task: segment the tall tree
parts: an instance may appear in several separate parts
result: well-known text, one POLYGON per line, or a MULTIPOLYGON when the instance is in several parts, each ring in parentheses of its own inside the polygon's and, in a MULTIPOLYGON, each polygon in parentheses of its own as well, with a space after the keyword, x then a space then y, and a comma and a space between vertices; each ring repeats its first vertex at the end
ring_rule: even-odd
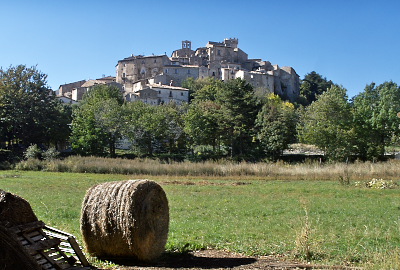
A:
POLYGON ((125 117, 124 135, 129 138, 136 153, 142 156, 163 156, 174 157, 185 153, 185 135, 183 131, 183 112, 182 107, 177 106, 173 103, 165 105, 155 106, 149 105, 138 101, 126 104, 125 109, 125 117))
POLYGON ((354 131, 352 127, 352 114, 351 107, 346 94, 346 89, 338 86, 333 86, 322 94, 320 96, 316 101, 306 108, 305 112, 301 117, 298 127, 298 133, 301 142, 316 145, 322 150, 324 150, 327 157, 333 160, 343 160, 349 157, 354 151, 353 147, 354 131))
POLYGON ((257 114, 259 109, 259 105, 253 91, 253 87, 245 81, 240 79, 236 79, 234 80, 230 80, 224 84, 224 87, 217 94, 217 100, 223 107, 222 111, 224 120, 221 124, 223 128, 228 136, 227 141, 229 141, 231 148, 231 157, 236 156, 247 158, 252 155, 252 152, 255 147, 255 136, 256 136, 254 127, 257 114))
POLYGON ((219 124, 221 123, 222 119, 221 120, 222 115, 220 113, 221 105, 211 100, 198 100, 190 105, 187 113, 185 116, 185 131, 188 135, 191 140, 191 143, 196 146, 200 146, 201 145, 206 146, 210 145, 212 147, 212 151, 214 155, 221 155, 221 143, 220 139, 224 134, 224 133, 219 124))
POLYGON ((0 127, 1 141, 7 141, 9 146, 17 143, 27 146, 30 144, 47 144, 54 143, 65 140, 69 133, 68 123, 70 119, 69 110, 65 107, 56 99, 51 90, 47 85, 47 75, 39 71, 34 67, 28 68, 24 65, 20 65, 15 67, 11 67, 6 70, 0 69, 0 127))
POLYGON ((377 86, 373 83, 365 87, 364 91, 353 98, 355 131, 357 139, 356 143, 358 154, 361 158, 369 160, 383 158, 385 151, 385 146, 389 145, 393 139, 398 138, 400 134, 400 127, 399 129, 400 120, 397 116, 397 113, 400 112, 400 87, 396 84, 392 82, 386 82, 377 86))
POLYGON ((320 95, 332 87, 334 84, 330 79, 329 82, 326 78, 314 71, 311 72, 305 75, 304 79, 302 81, 300 88, 300 96, 298 100, 299 103, 306 106, 310 104, 315 101, 318 97, 320 95))
POLYGON ((260 112, 258 113, 256 123, 257 135, 258 140, 262 143, 261 149, 267 157, 274 159, 278 158, 287 147, 291 143, 295 142, 296 132, 296 127, 297 119, 294 107, 294 105, 289 102, 282 101, 280 97, 274 94, 269 94, 260 112))
POLYGON ((107 152, 113 157, 115 154, 115 142, 121 137, 122 115, 122 105, 124 101, 121 91, 116 86, 98 85, 91 89, 84 95, 83 99, 77 108, 73 111, 72 132, 71 136, 72 148, 78 153, 84 155, 103 155, 107 152))
POLYGON ((253 154, 252 152, 255 147, 255 133, 254 124, 259 107, 252 86, 245 81, 240 79, 231 80, 224 82, 214 79, 210 79, 203 87, 194 93, 194 98, 188 112, 185 129, 195 144, 209 145, 213 147, 213 151, 219 151, 223 148, 228 150, 231 157, 244 158, 250 158, 253 154))

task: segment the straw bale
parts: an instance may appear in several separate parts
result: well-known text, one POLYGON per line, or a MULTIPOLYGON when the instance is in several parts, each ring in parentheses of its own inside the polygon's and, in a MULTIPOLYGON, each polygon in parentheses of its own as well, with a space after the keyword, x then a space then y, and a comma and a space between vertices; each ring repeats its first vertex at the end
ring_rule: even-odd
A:
POLYGON ((81 229, 84 241, 88 252, 100 258, 133 258, 144 261, 150 261, 156 259, 164 250, 167 239, 169 226, 169 212, 168 201, 165 193, 161 186, 153 181, 145 180, 127 180, 129 181, 109 182, 94 186, 87 191, 82 207, 81 224, 81 229))
POLYGON ((0 223, 8 227, 12 227, 14 226, 28 223, 38 221, 38 220, 31 207, 29 203, 24 199, 14 194, 5 191, 0 189, 0 223))
POLYGON ((29 203, 24 199, 18 196, 0 189, 0 269, 11 270, 19 270, 30 269, 34 270, 39 269, 39 265, 34 260, 26 251, 17 239, 15 234, 9 231, 9 227, 23 224, 33 222, 38 220, 29 203))

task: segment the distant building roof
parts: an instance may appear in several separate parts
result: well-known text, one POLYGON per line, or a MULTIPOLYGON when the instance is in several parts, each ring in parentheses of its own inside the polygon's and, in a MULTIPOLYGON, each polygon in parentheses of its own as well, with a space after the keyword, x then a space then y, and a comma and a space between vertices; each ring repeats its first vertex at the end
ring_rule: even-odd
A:
POLYGON ((172 90, 189 91, 189 89, 181 87, 165 85, 155 84, 148 84, 145 86, 149 86, 151 88, 160 88, 172 90))
POLYGON ((136 59, 140 59, 162 57, 167 56, 165 55, 152 55, 148 56, 140 55, 134 56, 136 55, 130 55, 132 56, 122 59, 124 60, 119 60, 119 62, 126 61, 134 60, 136 59))
POLYGON ((103 80, 89 80, 85 82, 81 87, 91 87, 95 85, 102 84, 106 84, 107 82, 103 80))

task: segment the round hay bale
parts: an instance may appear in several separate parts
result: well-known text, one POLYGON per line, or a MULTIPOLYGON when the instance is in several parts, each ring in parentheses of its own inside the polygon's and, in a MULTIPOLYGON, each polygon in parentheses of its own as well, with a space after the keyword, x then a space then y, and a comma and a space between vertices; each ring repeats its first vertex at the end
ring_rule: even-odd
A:
POLYGON ((38 220, 31 207, 29 203, 24 199, 14 194, 7 192, 3 190, 0 190, 0 223, 8 227, 12 227, 14 226, 28 223, 38 221, 38 220))
POLYGON ((165 193, 161 186, 152 181, 146 180, 127 180, 129 181, 112 182, 108 182, 91 187, 87 192, 83 202, 81 220, 81 229, 84 241, 88 252, 100 258, 135 258, 144 261, 151 261, 158 257, 164 250, 168 235, 169 223, 169 212, 168 201, 165 193))

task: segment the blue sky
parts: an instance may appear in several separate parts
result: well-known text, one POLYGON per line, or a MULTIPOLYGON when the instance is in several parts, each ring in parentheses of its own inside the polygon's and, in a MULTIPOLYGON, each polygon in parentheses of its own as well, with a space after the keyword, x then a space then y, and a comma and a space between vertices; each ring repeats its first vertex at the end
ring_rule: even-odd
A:
POLYGON ((29 66, 35 65, 44 73, 48 74, 48 84, 55 90, 62 84, 85 79, 94 79, 106 75, 115 75, 115 67, 118 61, 132 54, 171 54, 173 50, 181 48, 181 40, 191 40, 193 48, 205 46, 208 41, 221 41, 225 38, 239 38, 239 47, 247 53, 250 58, 260 58, 282 66, 292 66, 301 77, 310 72, 315 71, 346 88, 350 98, 362 91, 366 84, 373 82, 380 83, 391 80, 400 84, 400 20, 399 16, 400 2, 395 0, 365 1, 355 0, 317 1, 308 0, 300 1, 287 0, 283 1, 255 0, 239 1, 205 1, 179 0, 160 1, 148 0, 144 1, 62 0, 42 1, 0 0, 0 21, 2 38, 0 40, 0 66, 4 68, 21 64, 29 66))

